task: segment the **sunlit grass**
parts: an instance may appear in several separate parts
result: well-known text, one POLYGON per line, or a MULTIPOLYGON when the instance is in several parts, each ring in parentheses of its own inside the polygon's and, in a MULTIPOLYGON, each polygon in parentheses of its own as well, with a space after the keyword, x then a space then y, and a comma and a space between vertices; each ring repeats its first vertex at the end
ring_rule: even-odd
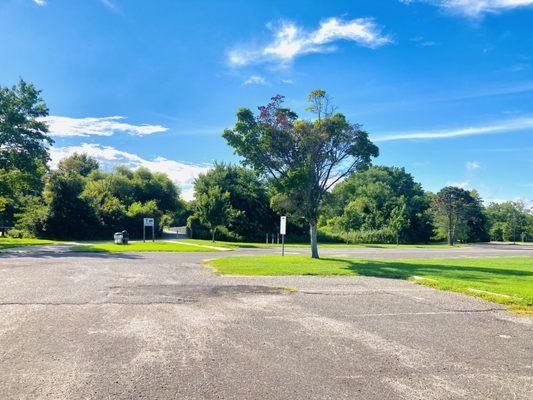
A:
POLYGON ((533 314, 533 258, 525 257, 458 259, 392 259, 370 260, 335 258, 312 259, 302 256, 257 256, 253 257, 237 257, 212 260, 209 264, 222 274, 249 275, 361 275, 409 280, 438 289, 464 293, 509 306, 512 311, 528 314, 533 314))
POLYGON ((74 246, 70 249, 74 251, 87 252, 109 252, 113 253, 120 252, 203 252, 218 251, 215 249, 193 245, 188 245, 176 243, 156 241, 157 242, 131 242, 127 245, 119 245, 112 243, 98 243, 74 246))
POLYGON ((19 247, 34 245, 41 245, 54 244, 58 242, 49 240, 39 239, 27 238, 29 239, 22 238, 24 239, 8 238, 0 238, 0 250, 3 249, 19 247))

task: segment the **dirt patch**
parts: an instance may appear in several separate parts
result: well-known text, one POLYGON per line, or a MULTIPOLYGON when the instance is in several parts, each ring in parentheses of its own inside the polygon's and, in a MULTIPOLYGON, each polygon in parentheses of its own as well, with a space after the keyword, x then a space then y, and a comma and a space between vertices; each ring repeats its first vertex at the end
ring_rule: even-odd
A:
POLYGON ((293 292, 290 288, 255 285, 215 285, 211 286, 199 285, 139 285, 135 286, 116 286, 110 287, 109 295, 115 298, 119 297, 124 298, 145 298, 143 299, 157 298, 160 302, 177 303, 190 303, 197 302, 200 298, 221 297, 239 297, 249 295, 280 295, 289 294, 293 292))

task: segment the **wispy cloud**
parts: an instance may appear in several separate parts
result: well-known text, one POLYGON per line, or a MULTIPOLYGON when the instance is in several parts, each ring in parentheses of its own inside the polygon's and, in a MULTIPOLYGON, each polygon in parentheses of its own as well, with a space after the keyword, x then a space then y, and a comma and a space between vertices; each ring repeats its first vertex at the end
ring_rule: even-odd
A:
POLYGON ((410 41, 415 43, 417 46, 422 47, 429 47, 437 45, 437 43, 431 40, 428 40, 421 36, 418 36, 411 38, 410 41))
POLYGON ((46 0, 33 0, 34 3, 40 6, 45 6, 46 4, 46 0))
POLYGON ((454 182, 447 182, 446 186, 452 186, 464 189, 466 189, 469 187, 470 181, 468 180, 464 180, 466 181, 454 182))
POLYGON ((390 43, 391 39, 387 36, 382 34, 379 26, 370 18, 361 18, 347 21, 337 18, 331 18, 321 22, 316 30, 308 31, 292 22, 286 21, 275 27, 270 25, 274 37, 269 43, 259 47, 239 47, 232 50, 228 53, 228 61, 231 66, 239 67, 254 63, 270 62, 287 63, 299 56, 312 53, 321 53, 333 51, 332 43, 341 40, 353 41, 362 46, 374 48, 390 43))
POLYGON ((395 133, 378 136, 373 138, 374 141, 379 142, 402 140, 429 139, 437 139, 458 137, 465 136, 491 134, 505 132, 520 131, 533 128, 533 118, 518 118, 520 119, 515 119, 497 122, 487 125, 458 128, 447 130, 432 131, 412 132, 395 133))
POLYGON ((92 117, 82 118, 74 118, 58 116, 50 116, 42 119, 48 124, 51 135, 60 137, 77 136, 111 136, 116 133, 125 133, 136 136, 143 136, 161 132, 165 132, 169 129, 160 125, 134 125, 123 122, 120 122, 126 118, 121 116, 115 116, 96 118, 92 117))
POLYGON ((479 162, 475 161, 468 161, 465 165, 468 170, 474 170, 479 169, 481 168, 481 164, 479 162))
POLYGON ((255 75, 253 75, 248 78, 248 79, 244 81, 244 85, 264 85, 266 82, 265 78, 261 76, 255 75))
POLYGON ((182 189, 182 197, 187 200, 193 199, 193 186, 194 180, 199 174, 207 172, 211 167, 210 165, 201 165, 184 163, 162 157, 157 157, 151 160, 140 157, 139 155, 119 150, 110 146, 104 146, 97 144, 89 144, 85 143, 79 146, 53 147, 50 150, 51 159, 50 166, 56 168, 60 160, 70 155, 75 152, 80 153, 85 153, 97 159, 104 170, 112 170, 118 165, 125 165, 131 168, 146 167, 152 171, 165 173, 174 182, 182 189))
POLYGON ((475 18, 480 17, 486 14, 492 14, 501 12, 521 7, 524 7, 533 5, 533 0, 400 0, 400 2, 407 4, 418 2, 428 3, 439 7, 451 13, 475 18))

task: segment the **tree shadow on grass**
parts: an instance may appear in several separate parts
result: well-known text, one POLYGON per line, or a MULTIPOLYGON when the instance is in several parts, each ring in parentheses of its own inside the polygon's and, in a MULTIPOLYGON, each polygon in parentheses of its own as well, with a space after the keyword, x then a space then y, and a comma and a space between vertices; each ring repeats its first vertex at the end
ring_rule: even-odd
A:
POLYGON ((513 279, 519 277, 533 277, 533 271, 528 271, 512 269, 492 268, 477 266, 440 264, 436 263, 428 264, 420 264, 412 262, 387 262, 376 260, 353 261, 339 258, 326 258, 329 260, 345 263, 347 269, 358 275, 365 276, 380 277, 406 280, 415 276, 440 276, 446 279, 455 279, 477 281, 486 281, 493 277, 513 279))

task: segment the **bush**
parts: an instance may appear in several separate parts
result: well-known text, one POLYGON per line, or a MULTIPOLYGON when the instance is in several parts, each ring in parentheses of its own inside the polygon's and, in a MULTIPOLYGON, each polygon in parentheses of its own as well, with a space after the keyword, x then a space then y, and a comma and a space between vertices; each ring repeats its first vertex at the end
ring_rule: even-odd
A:
POLYGON ((11 238, 15 238, 20 239, 24 237, 25 237, 25 235, 23 231, 19 229, 12 229, 7 232, 7 236, 11 238))
POLYGON ((392 230, 386 228, 377 230, 352 231, 346 232, 330 231, 324 228, 320 230, 319 237, 322 242, 343 242, 351 244, 365 243, 378 244, 385 244, 396 243, 396 236, 392 230))

